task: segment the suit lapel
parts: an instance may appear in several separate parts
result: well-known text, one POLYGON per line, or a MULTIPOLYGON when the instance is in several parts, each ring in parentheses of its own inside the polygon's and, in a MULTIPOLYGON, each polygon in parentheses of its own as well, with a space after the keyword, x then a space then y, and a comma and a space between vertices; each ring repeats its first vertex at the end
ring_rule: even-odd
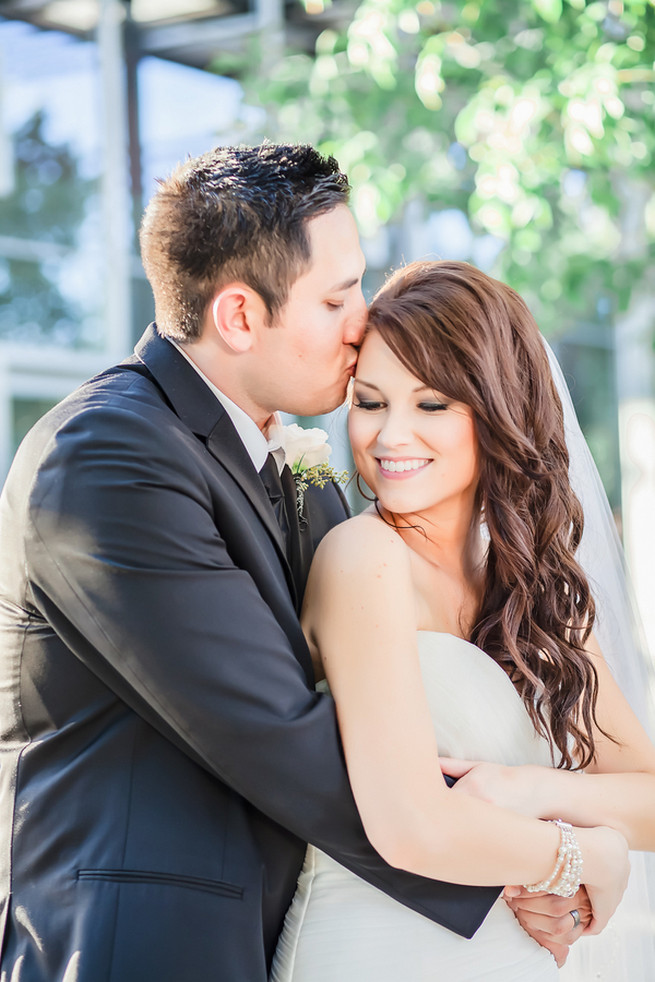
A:
POLYGON ((295 584, 287 558, 284 539, 262 482, 229 416, 222 405, 190 364, 169 342, 157 334, 154 325, 150 325, 135 348, 136 357, 144 363, 167 397, 176 413, 189 429, 202 439, 213 457, 246 496, 275 545, 295 603, 295 584))
POLYGON ((263 484, 244 446, 227 413, 224 411, 205 438, 209 452, 223 466, 249 499, 260 519, 275 542, 286 563, 285 543, 282 532, 277 522, 263 484))

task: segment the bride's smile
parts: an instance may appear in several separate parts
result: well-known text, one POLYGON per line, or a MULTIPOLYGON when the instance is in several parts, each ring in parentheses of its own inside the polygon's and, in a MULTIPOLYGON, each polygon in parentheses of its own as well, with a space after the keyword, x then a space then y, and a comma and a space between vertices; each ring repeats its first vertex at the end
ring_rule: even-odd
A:
POLYGON ((394 459, 386 458, 378 458, 378 464, 386 478, 401 479, 412 476, 413 472, 424 469, 430 463, 430 459, 426 458, 422 459, 412 459, 398 458, 394 459))

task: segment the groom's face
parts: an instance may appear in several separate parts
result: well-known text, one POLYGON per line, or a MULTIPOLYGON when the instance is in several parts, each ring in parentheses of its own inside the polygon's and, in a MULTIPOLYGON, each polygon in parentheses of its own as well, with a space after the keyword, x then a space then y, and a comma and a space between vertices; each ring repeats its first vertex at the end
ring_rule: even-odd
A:
POLYGON ((362 338, 366 320, 366 307, 361 286, 365 263, 353 217, 347 207, 341 205, 309 221, 307 226, 311 249, 311 261, 308 268, 292 286, 287 301, 271 325, 260 332, 257 359, 259 368, 257 384, 260 406, 270 412, 278 410, 301 416, 312 416, 333 410, 344 402, 347 385, 354 372, 357 358, 357 348, 362 338))

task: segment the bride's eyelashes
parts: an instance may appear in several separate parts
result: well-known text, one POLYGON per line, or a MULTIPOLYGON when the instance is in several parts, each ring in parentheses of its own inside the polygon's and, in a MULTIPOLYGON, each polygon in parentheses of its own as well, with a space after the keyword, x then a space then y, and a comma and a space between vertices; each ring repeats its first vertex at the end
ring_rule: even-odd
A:
POLYGON ((379 401, 368 400, 359 398, 355 394, 353 404, 354 408, 372 411, 385 408, 386 404, 379 401))
MULTIPOLYGON (((353 407, 367 411, 374 411, 386 408, 387 404, 383 402, 359 398, 355 394, 353 402, 353 407)), ((427 402, 423 401, 418 404, 417 408, 426 413, 436 413, 445 411, 449 408, 449 404, 440 402, 427 402)))
POLYGON ((420 409, 426 412, 430 413, 434 413, 444 411, 449 408, 449 404, 445 403, 435 402, 421 402, 418 407, 420 409))

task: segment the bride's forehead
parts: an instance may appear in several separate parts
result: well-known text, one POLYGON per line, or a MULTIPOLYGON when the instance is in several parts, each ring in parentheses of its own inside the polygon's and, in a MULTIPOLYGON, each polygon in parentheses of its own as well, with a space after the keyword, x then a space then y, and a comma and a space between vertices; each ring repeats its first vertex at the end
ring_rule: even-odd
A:
POLYGON ((392 350, 378 331, 374 328, 368 328, 359 350, 358 369, 362 365, 374 366, 380 370, 384 369, 400 371, 406 374, 411 374, 407 368, 392 350))
POLYGON ((427 381, 419 376, 410 368, 412 355, 408 346, 407 359, 401 359, 386 342, 379 332, 374 329, 367 332, 360 348, 355 379, 361 383, 384 379, 397 383, 412 389, 426 388, 432 390, 439 390, 440 372, 435 370, 432 381, 427 381))

